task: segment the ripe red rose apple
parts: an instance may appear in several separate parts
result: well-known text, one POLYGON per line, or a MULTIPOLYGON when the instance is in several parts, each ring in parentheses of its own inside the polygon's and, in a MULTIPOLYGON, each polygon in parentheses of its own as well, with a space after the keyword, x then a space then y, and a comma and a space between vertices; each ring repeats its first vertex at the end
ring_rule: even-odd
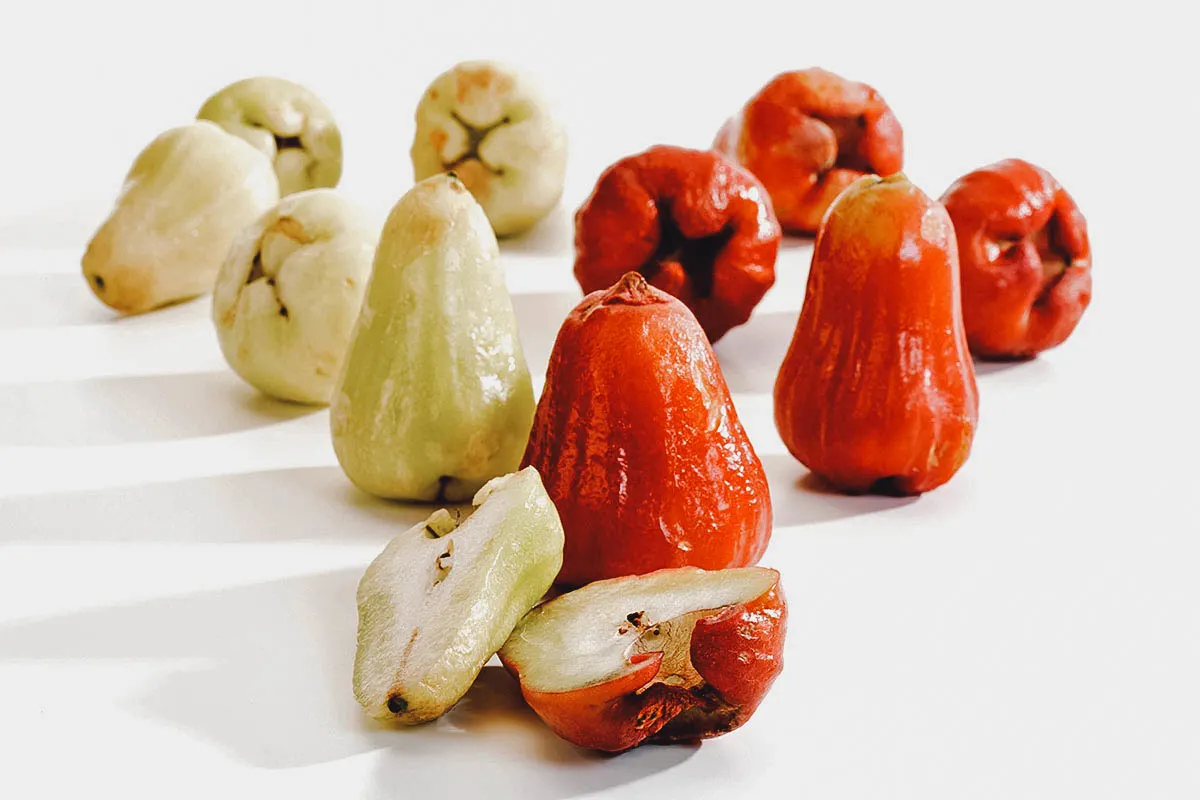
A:
POLYGON ((781 671, 786 622, 786 603, 776 570, 755 567, 712 571, 683 567, 595 582, 536 607, 522 620, 499 653, 504 666, 519 680, 525 700, 556 734, 576 745, 618 753, 646 742, 665 743, 711 738, 732 731, 747 721, 781 671))
POLYGON ((969 347, 976 357, 994 359, 1025 359, 1063 343, 1074 330, 1092 299, 1091 253, 1086 222, 1070 194, 1044 169, 1019 159, 1008 159, 977 169, 954 182, 941 199, 954 224, 960 253, 963 316, 969 347))

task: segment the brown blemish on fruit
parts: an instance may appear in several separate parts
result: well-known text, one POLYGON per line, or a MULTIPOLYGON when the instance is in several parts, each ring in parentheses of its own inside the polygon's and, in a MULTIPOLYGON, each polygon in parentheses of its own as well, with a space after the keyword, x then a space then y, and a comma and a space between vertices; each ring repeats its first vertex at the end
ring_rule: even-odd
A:
POLYGON ((497 94, 505 94, 511 91, 513 84, 513 79, 509 76, 499 72, 487 65, 475 68, 461 68, 457 70, 456 79, 456 99, 458 103, 463 103, 469 93, 473 90, 487 91, 491 90, 497 94))
POLYGON ((281 233, 291 239, 301 244, 310 244, 316 240, 306 233, 302 224, 294 218, 285 216, 280 218, 263 234, 274 232, 281 233))

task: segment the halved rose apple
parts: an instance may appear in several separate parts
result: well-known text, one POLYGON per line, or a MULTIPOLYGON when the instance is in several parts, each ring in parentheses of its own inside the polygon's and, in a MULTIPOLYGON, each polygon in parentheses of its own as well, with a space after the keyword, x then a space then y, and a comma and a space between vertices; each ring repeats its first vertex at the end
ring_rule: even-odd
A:
POLYGON ((518 625, 498 655, 505 666, 518 680, 527 703, 559 736, 580 746, 617 753, 646 742, 692 741, 718 736, 738 728, 749 718, 781 670, 786 623, 786 603, 776 570, 755 567, 712 571, 684 567, 595 582, 534 608, 518 625))

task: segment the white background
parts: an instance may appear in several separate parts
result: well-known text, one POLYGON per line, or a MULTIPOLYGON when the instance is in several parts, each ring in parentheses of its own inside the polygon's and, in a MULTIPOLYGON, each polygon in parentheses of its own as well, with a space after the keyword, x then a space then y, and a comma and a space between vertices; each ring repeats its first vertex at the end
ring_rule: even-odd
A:
POLYGON ((182 5, 129 1, 6 3, 0 30, 0 798, 425 797, 749 797, 752 793, 819 798, 1194 798, 1200 795, 1200 520, 1194 502, 1200 440, 1196 425, 1197 203, 1197 61, 1189 27, 1149 1, 1113 12, 1085 3, 752 3, 253 2, 222 0, 182 5), (334 463, 325 415, 265 401, 224 369, 208 319, 208 299, 135 319, 117 320, 88 293, 77 260, 137 151, 162 129, 187 121, 209 93, 243 76, 272 72, 309 85, 331 105, 345 134, 345 192, 383 215, 408 186, 412 112, 424 85, 454 61, 482 56, 509 60, 536 74, 566 119, 572 151, 564 204, 527 238, 504 245, 504 261, 538 385, 559 321, 580 297, 571 277, 571 215, 607 163, 658 142, 705 147, 725 117, 779 70, 819 65, 877 86, 905 126, 907 174, 934 197, 962 172, 1013 155, 1045 165, 1072 191, 1089 220, 1095 259, 1095 301, 1068 344, 1029 364, 980 370, 981 420, 972 458, 952 483, 915 501, 816 494, 777 440, 769 393, 798 311, 811 247, 790 240, 778 264, 779 281, 753 319, 717 347, 737 405, 770 475, 778 525, 764 563, 782 569, 791 609, 785 671, 753 720, 737 733, 696 747, 647 747, 616 758, 596 757, 557 740, 522 704, 511 680, 494 666, 449 718, 416 731, 379 729, 364 721, 350 693, 357 577, 387 539, 426 511, 379 503, 352 490, 334 463))

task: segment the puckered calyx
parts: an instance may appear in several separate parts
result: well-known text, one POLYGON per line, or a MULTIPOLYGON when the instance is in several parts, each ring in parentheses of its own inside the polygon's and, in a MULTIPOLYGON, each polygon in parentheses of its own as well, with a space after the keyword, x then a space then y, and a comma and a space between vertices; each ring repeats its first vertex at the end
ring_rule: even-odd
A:
POLYGON ((245 79, 226 86, 204 103, 196 117, 217 123, 227 131, 249 142, 272 161, 279 181, 281 196, 310 189, 336 186, 342 173, 342 145, 340 132, 328 107, 313 93, 303 86, 281 78, 265 76, 245 79))
POLYGON ((342 363, 365 292, 379 230, 366 213, 332 189, 316 189, 290 195, 244 231, 230 251, 218 277, 214 294, 213 318, 223 353, 232 368, 246 381, 267 394, 285 400, 315 404, 327 404, 342 363))
POLYGON ((1071 195, 1044 169, 1020 159, 1009 159, 977 169, 956 181, 941 198, 954 223, 961 263, 963 316, 970 349, 977 357, 997 359, 1026 359, 1064 342, 1074 330, 1092 299, 1092 258, 1086 222, 1071 195))
POLYGON ((842 191, 864 174, 892 175, 903 167, 903 134, 898 120, 880 94, 871 87, 816 67, 777 75, 720 129, 713 148, 740 163, 765 185, 783 229, 791 233, 812 234, 817 231, 828 208, 842 191))
POLYGON ((269 161, 245 142, 209 122, 198 122, 167 130, 152 141, 135 159, 110 215, 93 236, 82 259, 82 271, 97 298, 114 309, 127 314, 143 312, 208 293, 234 239, 278 199, 278 183, 269 161))
POLYGON ((523 232, 545 216, 556 205, 563 189, 566 161, 566 135, 560 123, 550 114, 546 102, 526 78, 504 65, 483 61, 462 62, 436 78, 424 94, 416 110, 416 132, 411 151, 416 181, 443 172, 455 172, 482 206, 497 236, 506 236, 523 232))
POLYGON ((652 285, 680 299, 696 317, 711 342, 716 342, 731 328, 745 323, 775 279, 774 267, 782 234, 765 190, 753 176, 716 153, 669 146, 658 146, 618 161, 603 172, 592 193, 576 214, 575 275, 585 293, 607 288, 632 269, 641 273, 652 285))

